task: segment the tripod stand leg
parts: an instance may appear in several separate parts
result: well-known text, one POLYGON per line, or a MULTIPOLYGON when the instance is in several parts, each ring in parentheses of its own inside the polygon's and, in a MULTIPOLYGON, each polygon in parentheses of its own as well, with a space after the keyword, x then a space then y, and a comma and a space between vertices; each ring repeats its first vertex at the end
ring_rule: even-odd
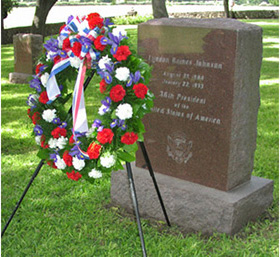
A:
MULTIPOLYGON (((1 238, 2 238, 6 230, 14 216, 21 203, 33 181, 35 179, 44 163, 44 160, 41 160, 36 169, 30 181, 22 195, 13 212, 5 226, 1 233, 1 238)), ((83 86, 85 91, 91 80, 95 73, 95 72, 96 71, 92 70, 91 74, 88 76, 83 86)), ((69 114, 73 113, 72 112, 72 106, 68 111, 69 114)))
POLYGON ((150 175, 152 178, 157 194, 162 208, 163 212, 164 215, 168 226, 171 226, 166 210, 162 199, 160 191, 157 184, 156 178, 155 178, 153 169, 145 147, 144 142, 139 142, 144 158, 148 167, 148 168, 150 175))
POLYGON ((126 165, 128 176, 130 187, 132 199, 136 216, 138 228, 141 244, 142 249, 143 257, 146 257, 147 256, 144 239, 143 233, 141 225, 140 217, 139 212, 137 199, 135 187, 132 173, 131 164, 127 162, 126 161, 126 165))
POLYGON ((38 174, 40 170, 44 163, 44 162, 45 161, 41 160, 36 169, 26 188, 23 193, 14 210, 5 226, 1 233, 1 238, 2 238, 5 232, 13 218, 16 212, 24 198, 30 187, 34 180, 38 174))

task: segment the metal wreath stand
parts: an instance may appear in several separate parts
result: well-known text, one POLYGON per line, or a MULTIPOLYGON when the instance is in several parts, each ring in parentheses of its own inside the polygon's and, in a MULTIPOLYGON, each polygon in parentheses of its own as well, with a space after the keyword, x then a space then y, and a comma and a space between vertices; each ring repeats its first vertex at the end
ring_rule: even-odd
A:
MULTIPOLYGON (((139 212, 137 197, 133 176, 132 172, 131 163, 126 161, 126 166, 127 172, 130 188, 133 205, 137 222, 138 230, 141 243, 141 247, 143 255, 145 257, 147 256, 144 238, 141 223, 139 212)), ((144 142, 139 142, 140 146, 142 152, 149 171, 151 177, 153 181, 163 213, 165 217, 167 225, 171 226, 159 189, 157 183, 154 173, 144 142)), ((38 165, 32 176, 20 199, 17 203, 15 208, 6 224, 1 233, 1 238, 3 237, 5 232, 13 218, 20 205, 29 189, 31 185, 41 169, 44 164, 44 160, 41 160, 38 165)), ((83 86, 85 91, 92 78, 95 73, 95 70, 93 70, 86 80, 83 86)), ((72 106, 67 113, 72 114, 72 106)))

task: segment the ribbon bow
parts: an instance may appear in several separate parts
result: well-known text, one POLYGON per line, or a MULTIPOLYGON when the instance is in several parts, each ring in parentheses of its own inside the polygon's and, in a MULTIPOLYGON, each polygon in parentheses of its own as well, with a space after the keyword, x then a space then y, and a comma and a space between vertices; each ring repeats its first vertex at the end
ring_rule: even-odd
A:
MULTIPOLYGON (((58 40, 61 42, 67 38, 70 40, 71 47, 73 47, 74 43, 78 42, 82 45, 81 52, 79 57, 81 61, 79 68, 74 90, 73 95, 72 107, 73 127, 73 134, 76 142, 77 140, 75 133, 83 133, 88 131, 88 127, 86 111, 85 106, 84 95, 84 91, 83 86, 85 77, 86 69, 86 62, 91 63, 92 60, 98 60, 101 54, 93 49, 92 48, 93 42, 100 32, 100 29, 97 27, 92 30, 88 29, 88 24, 86 20, 81 20, 77 17, 70 16, 66 24, 60 33, 58 40), (70 36, 71 32, 78 33, 76 36, 70 36)), ((55 99, 61 95, 61 92, 57 83, 56 76, 57 74, 67 68, 70 64, 70 58, 75 57, 70 47, 68 51, 61 51, 56 45, 55 48, 51 53, 55 55, 61 55, 61 60, 55 63, 50 73, 49 78, 47 82, 46 87, 47 94, 49 99, 48 104, 52 103, 55 99)), ((87 154, 80 149, 81 153, 87 158, 87 154)))

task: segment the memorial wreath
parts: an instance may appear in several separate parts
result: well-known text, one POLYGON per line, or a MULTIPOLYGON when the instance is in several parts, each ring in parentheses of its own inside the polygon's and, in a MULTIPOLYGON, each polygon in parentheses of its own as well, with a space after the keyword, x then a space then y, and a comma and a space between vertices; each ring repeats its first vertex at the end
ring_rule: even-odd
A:
POLYGON ((40 146, 38 156, 54 168, 64 171, 70 179, 75 180, 83 178, 92 182, 96 179, 102 177, 103 172, 110 172, 114 170, 123 169, 124 162, 131 162, 135 160, 135 153, 137 149, 137 141, 143 141, 144 126, 142 122, 142 117, 152 109, 154 96, 146 86, 150 77, 151 67, 132 51, 125 31, 112 26, 109 19, 104 19, 97 13, 92 13, 82 18, 70 16, 67 22, 61 28, 57 39, 51 38, 44 44, 45 52, 36 66, 36 74, 30 82, 30 88, 35 89, 35 93, 29 95, 27 102, 29 106, 28 115, 35 126, 33 131, 36 143, 40 146), (84 97, 84 77, 94 71, 100 77, 99 90, 103 96, 97 116, 93 120, 92 126, 88 128, 84 97), (73 93, 68 93, 67 82, 76 81, 73 93), (72 113, 66 111, 65 104, 72 97, 72 113))

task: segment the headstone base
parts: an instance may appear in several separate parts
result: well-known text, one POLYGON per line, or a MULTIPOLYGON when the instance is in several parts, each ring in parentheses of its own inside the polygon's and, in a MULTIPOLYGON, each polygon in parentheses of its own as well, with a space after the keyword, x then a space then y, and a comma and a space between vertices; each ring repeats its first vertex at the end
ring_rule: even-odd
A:
POLYGON ((29 81, 32 75, 33 74, 29 74, 23 73, 14 72, 9 74, 9 81, 10 83, 19 84, 27 84, 29 81))
MULTIPOLYGON (((270 206, 273 200, 273 181, 266 179, 252 176, 251 180, 228 192, 222 191, 161 174, 155 173, 158 184, 171 224, 177 224, 180 230, 185 233, 199 231, 204 234, 211 234, 215 232, 225 233, 231 235, 236 233, 248 222, 255 219, 264 212, 266 208, 270 206)), ((146 218, 150 217, 161 220, 165 219, 151 178, 148 171, 137 167, 133 164, 132 167, 139 206, 140 215, 146 218)), ((113 204, 122 206, 131 212, 133 210, 126 170, 112 172, 111 185, 111 199, 113 204)))

